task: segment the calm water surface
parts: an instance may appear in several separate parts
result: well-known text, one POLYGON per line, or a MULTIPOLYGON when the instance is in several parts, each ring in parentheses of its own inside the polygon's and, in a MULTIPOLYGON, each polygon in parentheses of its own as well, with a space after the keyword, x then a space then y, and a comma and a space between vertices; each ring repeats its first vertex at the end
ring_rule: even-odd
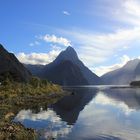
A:
POLYGON ((74 95, 67 96, 53 105, 48 108, 40 107, 40 110, 21 110, 15 118, 15 121, 19 121, 27 127, 36 129, 39 135, 41 140, 47 139, 51 137, 57 140, 140 140, 140 89, 138 88, 134 89, 130 88, 114 88, 107 86, 101 86, 95 87, 89 86, 91 87, 67 87, 66 89, 74 92, 74 95))

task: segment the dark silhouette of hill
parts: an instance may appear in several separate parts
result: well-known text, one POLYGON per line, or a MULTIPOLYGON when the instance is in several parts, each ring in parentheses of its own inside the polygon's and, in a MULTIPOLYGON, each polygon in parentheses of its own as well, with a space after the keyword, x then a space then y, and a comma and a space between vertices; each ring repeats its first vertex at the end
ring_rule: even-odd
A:
POLYGON ((7 76, 11 78, 12 78, 12 80, 20 82, 26 82, 30 79, 31 75, 31 73, 23 66, 24 65, 20 63, 13 53, 9 53, 0 43, 0 80, 4 80, 7 76))

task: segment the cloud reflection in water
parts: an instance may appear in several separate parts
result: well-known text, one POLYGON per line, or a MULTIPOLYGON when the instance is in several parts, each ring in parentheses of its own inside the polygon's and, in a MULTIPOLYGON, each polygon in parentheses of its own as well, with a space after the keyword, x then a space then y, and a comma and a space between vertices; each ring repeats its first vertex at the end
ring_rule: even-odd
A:
MULTIPOLYGON (((25 125, 27 121, 29 123, 33 126, 29 126, 31 127, 39 130, 41 134, 45 138, 51 137, 55 138, 59 136, 63 137, 67 135, 67 134, 71 132, 72 127, 71 125, 67 125, 67 123, 63 121, 61 121, 60 117, 56 115, 56 114, 53 110, 49 109, 47 111, 43 111, 43 110, 38 113, 34 113, 30 110, 21 110, 17 115, 15 118, 15 121, 23 122, 25 125), (42 123, 45 125, 43 126, 34 128, 36 127, 35 123, 42 123)), ((27 126, 28 128, 28 123, 27 126)))

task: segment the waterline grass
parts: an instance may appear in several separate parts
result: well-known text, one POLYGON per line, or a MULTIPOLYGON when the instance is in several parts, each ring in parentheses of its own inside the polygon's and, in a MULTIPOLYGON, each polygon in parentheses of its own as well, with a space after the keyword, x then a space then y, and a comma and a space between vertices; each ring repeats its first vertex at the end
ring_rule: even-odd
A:
POLYGON ((17 140, 19 139, 34 140, 38 137, 34 129, 29 128, 25 128, 21 123, 16 123, 12 121, 15 116, 20 110, 24 109, 28 109, 39 110, 41 106, 45 107, 56 102, 65 95, 64 92, 60 86, 51 83, 46 80, 42 80, 38 78, 34 77, 27 83, 18 83, 7 79, 1 83, 0 88, 0 136, 1 140, 10 139, 17 140))

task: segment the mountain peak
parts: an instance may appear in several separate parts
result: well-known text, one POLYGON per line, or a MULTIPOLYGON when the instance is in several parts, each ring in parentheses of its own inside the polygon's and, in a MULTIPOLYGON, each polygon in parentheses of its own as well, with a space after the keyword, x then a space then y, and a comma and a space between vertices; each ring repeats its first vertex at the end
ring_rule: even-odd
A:
POLYGON ((73 48, 70 46, 65 49, 67 50, 62 51, 58 56, 55 61, 55 62, 60 63, 62 61, 69 60, 73 62, 79 60, 78 56, 75 50, 73 49, 75 48, 73 48))
POLYGON ((55 83, 63 85, 88 85, 86 84, 93 85, 97 85, 102 83, 101 79, 95 74, 86 67, 78 57, 77 53, 76 52, 73 47, 70 46, 65 49, 67 50, 62 51, 53 62, 47 65, 43 68, 41 69, 37 67, 28 67, 32 72, 35 76, 38 76, 44 79, 45 78, 55 83))
POLYGON ((74 48, 70 46, 68 46, 65 51, 62 52, 67 53, 68 53, 72 56, 70 57, 74 56, 77 56, 77 54, 74 48))
POLYGON ((74 48, 70 46, 68 46, 65 51, 74 51, 75 52, 74 48))

